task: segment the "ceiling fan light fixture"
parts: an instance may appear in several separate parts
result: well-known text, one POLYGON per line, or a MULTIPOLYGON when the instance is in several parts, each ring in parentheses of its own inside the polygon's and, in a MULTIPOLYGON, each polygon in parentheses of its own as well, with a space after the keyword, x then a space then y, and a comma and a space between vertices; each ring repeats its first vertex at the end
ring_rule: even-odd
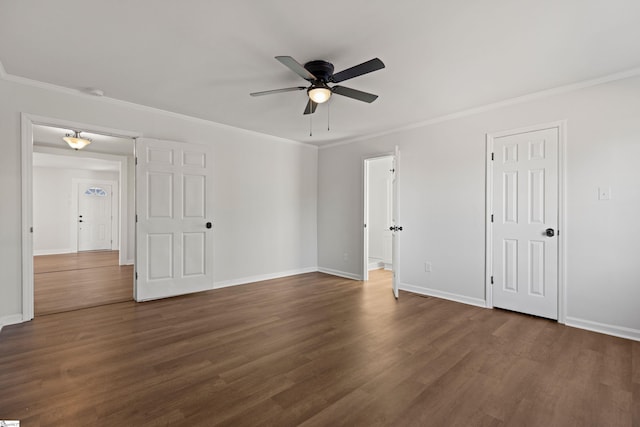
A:
POLYGON ((67 134, 63 139, 70 147, 76 150, 82 149, 88 145, 93 141, 87 138, 82 138, 80 135, 80 131, 74 131, 74 134, 67 134))
POLYGON ((331 96, 332 92, 330 88, 326 84, 322 83, 323 84, 318 84, 311 87, 308 91, 308 95, 311 100, 316 103, 320 104, 328 101, 331 96))

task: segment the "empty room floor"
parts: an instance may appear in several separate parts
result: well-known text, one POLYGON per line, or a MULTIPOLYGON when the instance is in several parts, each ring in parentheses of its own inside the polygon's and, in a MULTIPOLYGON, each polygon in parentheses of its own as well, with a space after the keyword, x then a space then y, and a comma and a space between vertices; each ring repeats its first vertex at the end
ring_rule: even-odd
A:
POLYGON ((31 322, 5 327, 0 334, 0 419, 22 419, 22 425, 165 425, 186 426, 301 425, 532 426, 640 426, 640 343, 564 326, 549 320, 498 310, 491 310, 403 292, 397 301, 392 296, 389 272, 371 271, 371 281, 360 282, 314 273, 143 303, 126 302, 40 317, 31 322))
POLYGON ((75 310, 90 307, 132 300, 133 292, 133 265, 119 266, 119 251, 89 251, 75 253, 52 255, 34 256, 34 306, 36 316, 75 310))

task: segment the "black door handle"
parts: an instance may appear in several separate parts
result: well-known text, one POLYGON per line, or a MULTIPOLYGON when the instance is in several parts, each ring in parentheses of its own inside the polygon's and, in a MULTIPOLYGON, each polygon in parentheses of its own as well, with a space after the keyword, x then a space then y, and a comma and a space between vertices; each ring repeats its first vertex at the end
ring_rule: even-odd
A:
POLYGON ((390 226, 389 229, 391 231, 402 231, 403 229, 403 227, 401 226, 390 226))
POLYGON ((206 224, 206 228, 209 229, 213 228, 212 227, 212 223, 211 222, 207 222, 206 224))
POLYGON ((554 229, 550 228, 549 228, 545 230, 545 233, 547 237, 553 237, 555 234, 554 229))

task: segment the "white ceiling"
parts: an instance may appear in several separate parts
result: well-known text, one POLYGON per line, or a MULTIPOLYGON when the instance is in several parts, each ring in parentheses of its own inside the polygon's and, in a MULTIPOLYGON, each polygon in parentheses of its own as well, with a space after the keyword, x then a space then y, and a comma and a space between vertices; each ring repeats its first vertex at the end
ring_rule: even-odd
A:
POLYGON ((381 132, 506 99, 640 67, 640 0, 362 0, 313 2, 300 0, 237 0, 230 2, 199 0, 170 1, 144 0, 128 1, 60 0, 53 2, 29 0, 0 0, 0 60, 9 74, 81 90, 98 87, 111 97, 303 142, 321 145, 381 132), (250 92, 302 85, 306 82, 274 59, 275 55, 290 55, 302 63, 319 58, 333 62, 338 71, 379 56, 387 68, 341 84, 381 96, 371 105, 335 95, 331 103, 331 131, 326 131, 327 107, 321 104, 313 118, 314 137, 309 137, 309 118, 302 115, 306 102, 306 92, 292 92, 253 98, 250 92))

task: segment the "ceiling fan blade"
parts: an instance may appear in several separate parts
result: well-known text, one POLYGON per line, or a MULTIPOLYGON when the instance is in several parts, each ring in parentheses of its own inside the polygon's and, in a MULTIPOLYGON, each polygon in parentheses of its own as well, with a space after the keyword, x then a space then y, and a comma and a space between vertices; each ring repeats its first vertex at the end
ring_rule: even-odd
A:
POLYGON ((257 92, 250 93, 251 96, 260 96, 278 93, 286 92, 303 90, 307 88, 306 87, 300 86, 296 87, 293 87, 280 89, 272 90, 257 92))
POLYGON ((336 83, 340 82, 365 74, 385 68, 384 64, 378 57, 355 66, 334 74, 330 79, 331 82, 336 83))
POLYGON ((313 101, 310 98, 309 100, 306 107, 304 111, 304 115, 313 114, 316 110, 318 104, 313 101))
POLYGON ((310 81, 317 80, 317 78, 307 70, 299 63, 293 58, 289 56, 277 56, 274 58, 290 69, 304 79, 310 81))
POLYGON ((370 103, 374 101, 379 97, 376 95, 369 93, 342 86, 335 86, 331 89, 333 93, 337 94, 365 102, 370 103))

